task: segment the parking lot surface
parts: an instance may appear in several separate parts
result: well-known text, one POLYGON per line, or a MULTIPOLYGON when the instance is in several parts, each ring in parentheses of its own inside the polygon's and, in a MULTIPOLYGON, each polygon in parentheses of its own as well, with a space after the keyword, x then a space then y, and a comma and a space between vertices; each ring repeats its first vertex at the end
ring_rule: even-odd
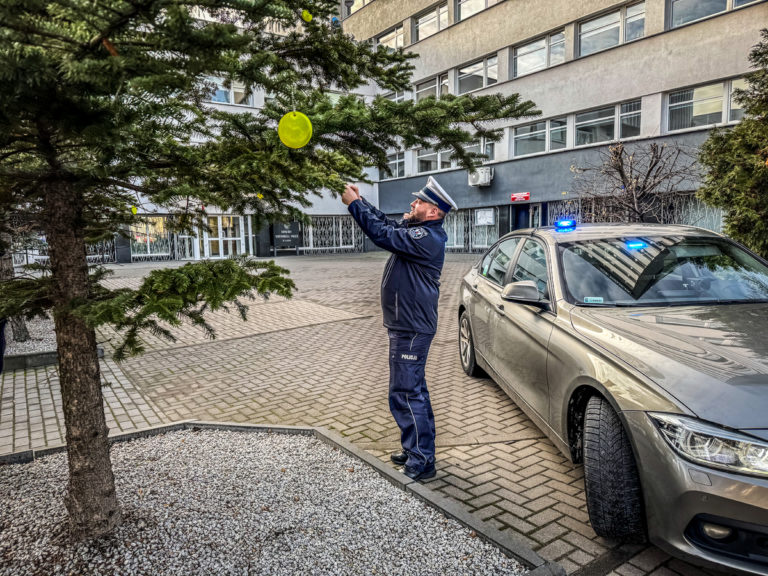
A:
MULTIPOLYGON (((107 354, 102 364, 107 422, 113 432, 124 432, 185 419, 262 424, 322 426, 337 431, 352 442, 387 462, 389 453, 399 448, 399 432, 388 410, 388 342, 379 307, 379 285, 387 254, 379 252, 363 254, 281 257, 276 262, 289 269, 298 289, 293 298, 251 302, 247 323, 233 311, 211 315, 217 338, 212 341, 191 326, 175 330, 176 342, 146 337, 146 353, 118 364, 108 358, 116 334, 104 329, 99 335, 107 354)), ((438 328, 428 359, 426 375, 436 419, 438 475, 425 485, 464 505, 468 511, 502 531, 511 530, 545 559, 555 561, 575 576, 716 575, 671 557, 654 546, 621 545, 596 536, 588 522, 581 466, 572 465, 492 380, 469 378, 461 369, 457 344, 459 281, 479 255, 448 255, 443 273, 438 328)), ((3 373, 0 383, 0 454, 63 443, 64 434, 56 369, 51 367, 3 373)), ((169 264, 113 265, 112 286, 134 286, 151 269, 169 264)))

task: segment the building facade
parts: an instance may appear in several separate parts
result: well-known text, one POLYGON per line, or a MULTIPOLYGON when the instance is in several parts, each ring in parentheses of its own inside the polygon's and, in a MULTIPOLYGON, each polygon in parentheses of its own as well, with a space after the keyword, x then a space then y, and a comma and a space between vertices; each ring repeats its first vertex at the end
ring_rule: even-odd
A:
MULTIPOLYGON (((601 0, 539 2, 535 0, 358 0, 342 3, 344 30, 359 39, 417 53, 412 91, 384 96, 396 99, 458 94, 517 93, 536 104, 543 115, 501 124, 504 137, 497 143, 476 142, 475 147, 490 157, 477 174, 470 175, 450 161, 449 152, 427 149, 390 151, 391 176, 383 176, 377 183, 379 206, 385 213, 400 214, 412 199, 410 193, 423 185, 427 175, 435 175, 461 208, 446 219, 450 250, 481 250, 511 229, 552 224, 558 217, 579 215, 581 201, 572 190, 574 175, 570 168, 596 162, 600 150, 617 140, 638 145, 650 142, 673 143, 695 151, 713 127, 737 123, 743 112, 733 98, 733 90, 745 86, 743 76, 750 71, 748 55, 768 21, 768 4, 763 0, 652 0, 624 2, 601 0)), ((674 210, 676 221, 719 230, 723 214, 695 200, 695 182, 685 203, 674 210)))

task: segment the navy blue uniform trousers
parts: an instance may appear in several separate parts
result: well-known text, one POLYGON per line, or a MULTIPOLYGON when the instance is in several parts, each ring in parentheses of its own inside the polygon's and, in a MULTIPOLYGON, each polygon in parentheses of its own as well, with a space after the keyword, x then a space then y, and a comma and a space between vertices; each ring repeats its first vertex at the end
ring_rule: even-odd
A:
POLYGON ((435 423, 425 376, 425 368, 428 352, 434 335, 405 331, 389 330, 390 353, 389 358, 390 373, 389 390, 389 403, 391 412, 401 430, 401 442, 403 449, 408 456, 406 466, 421 470, 434 464, 435 454, 435 423))

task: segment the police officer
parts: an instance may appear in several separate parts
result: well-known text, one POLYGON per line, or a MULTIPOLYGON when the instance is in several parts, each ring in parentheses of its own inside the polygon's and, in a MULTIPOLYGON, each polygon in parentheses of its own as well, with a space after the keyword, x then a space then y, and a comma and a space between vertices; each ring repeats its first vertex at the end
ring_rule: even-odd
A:
POLYGON ((405 466, 404 473, 416 481, 435 476, 435 423, 425 378, 425 366, 430 345, 436 331, 440 277, 444 259, 447 236, 443 228, 443 217, 457 205, 433 177, 429 177, 426 186, 413 194, 417 197, 411 204, 411 211, 398 221, 389 218, 360 196, 358 187, 347 184, 342 200, 355 220, 374 244, 392 253, 384 271, 381 288, 381 301, 384 323, 389 335, 389 364, 390 368, 389 399, 390 409, 401 431, 402 452, 390 455, 393 462, 405 466))

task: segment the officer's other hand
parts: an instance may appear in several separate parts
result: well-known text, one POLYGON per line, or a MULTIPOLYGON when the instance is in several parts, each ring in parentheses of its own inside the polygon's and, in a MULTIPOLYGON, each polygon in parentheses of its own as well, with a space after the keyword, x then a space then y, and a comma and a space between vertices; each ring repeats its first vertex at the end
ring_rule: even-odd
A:
POLYGON ((404 220, 408 220, 411 216, 410 212, 406 213, 403 213, 403 218, 404 220))
POLYGON ((351 184, 347 184, 341 198, 343 203, 347 205, 360 198, 359 189, 357 186, 351 184))

